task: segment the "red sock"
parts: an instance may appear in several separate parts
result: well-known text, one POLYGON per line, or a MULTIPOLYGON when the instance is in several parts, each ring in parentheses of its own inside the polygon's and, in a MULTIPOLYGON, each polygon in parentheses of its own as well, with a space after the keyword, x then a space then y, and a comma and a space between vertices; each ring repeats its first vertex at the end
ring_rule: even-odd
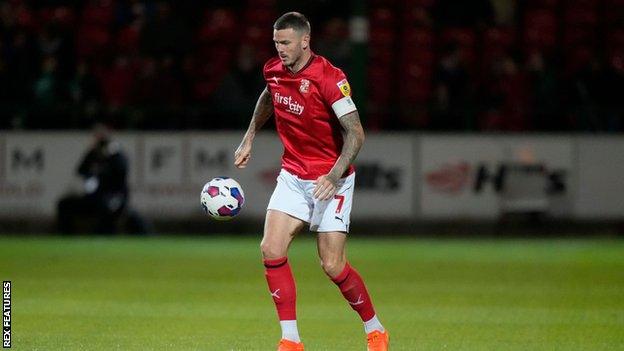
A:
POLYGON ((294 278, 286 256, 281 258, 270 260, 264 260, 265 270, 265 276, 278 313, 279 320, 296 320, 296 287, 294 278))
POLYGON ((339 288, 345 298, 351 306, 360 316, 363 322, 369 321, 375 316, 375 312, 364 282, 358 272, 349 265, 347 262, 344 269, 337 277, 331 279, 339 288))

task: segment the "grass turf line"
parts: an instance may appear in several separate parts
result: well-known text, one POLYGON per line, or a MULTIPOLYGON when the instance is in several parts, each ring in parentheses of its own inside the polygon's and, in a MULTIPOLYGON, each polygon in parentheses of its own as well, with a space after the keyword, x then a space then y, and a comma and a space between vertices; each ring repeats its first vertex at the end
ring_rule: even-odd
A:
MULTIPOLYGON (((264 280, 257 239, 229 237, 211 238, 42 238, 0 238, 0 278, 12 281, 13 348, 17 350, 111 350, 274 350, 280 335, 276 314, 264 280)), ((391 350, 624 350, 624 241, 563 240, 506 241, 470 240, 437 241, 406 239, 386 240, 360 239, 353 237, 348 246, 350 261, 363 275, 382 321, 391 332, 391 350)), ((307 350, 365 350, 365 342, 361 322, 319 267, 314 240, 298 237, 291 249, 290 260, 297 280, 299 327, 307 350)))

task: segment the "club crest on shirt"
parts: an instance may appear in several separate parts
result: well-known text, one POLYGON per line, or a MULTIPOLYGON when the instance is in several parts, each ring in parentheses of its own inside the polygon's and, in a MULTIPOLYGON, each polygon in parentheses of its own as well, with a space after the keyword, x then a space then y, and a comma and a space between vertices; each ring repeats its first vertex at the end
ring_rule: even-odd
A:
POLYGON ((343 79, 337 83, 337 85, 342 94, 346 97, 351 95, 350 85, 346 79, 343 79))
POLYGON ((299 91, 302 93, 308 93, 309 89, 310 81, 306 79, 302 79, 301 82, 301 86, 300 84, 299 91))

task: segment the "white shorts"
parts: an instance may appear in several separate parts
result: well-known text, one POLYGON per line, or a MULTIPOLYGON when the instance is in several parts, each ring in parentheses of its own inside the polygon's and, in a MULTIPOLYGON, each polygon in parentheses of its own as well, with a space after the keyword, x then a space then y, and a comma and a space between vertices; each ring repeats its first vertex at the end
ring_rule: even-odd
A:
POLYGON ((349 231, 350 217, 354 189, 355 173, 339 180, 337 192, 333 199, 320 201, 312 196, 315 186, 313 180, 303 180, 282 169, 277 179, 277 185, 270 199, 267 209, 276 210, 283 212, 309 223, 311 231, 322 232, 328 232, 337 231, 345 233, 349 231))

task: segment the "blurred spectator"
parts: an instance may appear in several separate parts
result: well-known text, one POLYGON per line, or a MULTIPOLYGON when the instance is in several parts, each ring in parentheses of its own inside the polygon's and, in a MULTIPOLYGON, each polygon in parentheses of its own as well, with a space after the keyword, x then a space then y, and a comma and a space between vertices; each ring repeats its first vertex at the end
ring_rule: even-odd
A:
POLYGON ((528 122, 526 118, 527 112, 527 83, 526 78, 519 68, 516 62, 509 56, 507 56, 496 62, 482 94, 485 94, 485 102, 486 109, 485 114, 481 116, 480 127, 483 130, 510 131, 518 131, 525 130, 528 126, 528 122))
POLYGON ((493 11, 494 16, 494 20, 497 25, 510 26, 514 24, 515 18, 516 4, 516 0, 491 0, 491 4, 493 11))
POLYGON ((442 57, 434 75, 433 118, 431 127, 436 130, 448 129, 453 130, 464 129, 472 124, 471 118, 472 116, 469 110, 469 103, 472 96, 468 74, 461 59, 461 53, 458 47, 454 45, 449 45, 442 57))
POLYGON ((105 70, 101 76, 101 89, 103 93, 104 102, 110 107, 114 109, 117 109, 128 104, 130 101, 131 92, 136 78, 134 68, 131 64, 130 59, 124 55, 115 56, 112 66, 105 70))
POLYGON ((160 89, 156 92, 156 96, 160 101, 166 105, 174 107, 182 105, 186 101, 182 85, 183 83, 182 73, 176 60, 170 56, 166 56, 157 61, 157 67, 156 86, 161 87, 167 87, 167 89, 160 89))
POLYGON ((604 94, 602 104, 606 131, 615 132, 624 130, 624 111, 622 99, 622 92, 624 92, 624 56, 616 56, 618 55, 612 57, 603 76, 604 94))
POLYGON ((600 63, 594 58, 593 58, 577 71, 573 73, 569 79, 567 98, 567 105, 572 122, 575 126, 583 130, 590 131, 596 131, 605 130, 599 114, 598 103, 604 90, 601 80, 603 75, 600 63))
POLYGON ((8 75, 6 83, 11 87, 10 92, 10 98, 17 103, 26 103, 30 101, 32 96, 32 84, 39 71, 40 62, 36 47, 32 39, 26 31, 18 30, 10 40, 6 42, 6 46, 2 53, 6 56, 7 73, 8 75))
POLYGON ((33 95, 33 104, 29 119, 26 123, 26 127, 33 128, 54 128, 56 123, 62 118, 62 112, 60 111, 61 103, 63 98, 62 93, 63 91, 58 72, 58 64, 56 58, 52 56, 45 56, 42 59, 40 76, 36 79, 32 87, 33 95))
POLYGON ((213 10, 208 10, 205 12, 203 21, 198 30, 198 37, 201 44, 209 44, 207 45, 224 43, 230 40, 232 35, 237 35, 236 30, 236 14, 231 10, 223 8, 218 8, 213 10))
MULTIPOLYGON (((348 2, 263 0, 254 2, 217 0, 208 2, 160 0, 57 0, 53 1, 0 1, 0 106, 3 115, 0 128, 83 128, 96 120, 108 121, 119 127, 146 129, 181 128, 243 128, 254 104, 260 79, 247 68, 260 65, 275 53, 270 36, 262 29, 270 27, 277 13, 297 8, 318 24, 312 35, 316 50, 349 71, 354 61, 349 28, 354 5, 348 2)), ((530 130, 623 131, 622 68, 624 38, 622 2, 482 0, 423 0, 411 1, 369 2, 369 63, 366 72, 352 72, 357 90, 368 94, 368 99, 359 102, 368 128, 444 130, 470 130, 476 127, 491 130, 530 130), (367 92, 356 84, 368 76, 367 92), (522 65, 508 57, 522 57, 522 65)))
POLYGON ((74 75, 68 83, 68 93, 72 103, 76 107, 75 112, 72 118, 72 127, 85 128, 94 123, 97 117, 97 112, 100 108, 99 103, 101 96, 101 92, 98 80, 92 72, 89 64, 85 61, 81 61, 76 68, 74 75))
POLYGON ((156 14, 154 18, 146 23, 142 34, 141 41, 143 52, 153 55, 175 54, 179 55, 189 50, 190 45, 191 34, 184 19, 173 15, 171 6, 168 2, 162 1, 157 3, 156 14))
POLYGON ((70 195, 63 198, 58 202, 57 217, 58 229, 60 233, 67 234, 75 233, 77 222, 86 218, 93 218, 95 222, 95 232, 101 234, 108 234, 115 233, 117 229, 117 221, 125 209, 128 202, 128 187, 127 183, 128 165, 127 159, 119 145, 111 140, 110 130, 103 125, 97 125, 94 129, 93 143, 79 164, 77 173, 83 180, 83 193, 76 195, 70 195))
POLYGON ((337 67, 341 67, 344 71, 349 72, 351 63, 351 45, 349 42, 349 31, 348 26, 345 20, 340 18, 334 17, 324 23, 317 37, 313 38, 315 50, 321 55, 326 57, 333 62, 337 67))
POLYGON ((223 79, 213 96, 213 102, 212 106, 221 114, 229 117, 224 121, 228 124, 219 124, 220 128, 242 125, 249 120, 252 111, 248 107, 255 104, 261 91, 263 90, 265 83, 261 73, 264 62, 260 62, 252 46, 245 45, 241 47, 238 53, 235 66, 223 79))
POLYGON ((138 74, 132 90, 132 100, 134 103, 141 104, 152 105, 161 103, 159 93, 164 87, 158 85, 158 79, 157 62, 154 57, 147 57, 142 60, 140 67, 140 71, 138 74))
POLYGON ((57 61, 53 56, 45 56, 42 61, 41 75, 35 82, 33 88, 35 104, 44 108, 54 106, 57 102, 59 98, 58 93, 57 61))
POLYGON ((566 125, 563 115, 559 109, 560 103, 558 80, 555 71, 549 62, 545 59, 543 54, 539 52, 534 52, 529 57, 527 65, 527 70, 529 74, 530 96, 530 101, 529 105, 532 106, 532 124, 537 130, 552 131, 560 129, 566 125))
POLYGON ((132 99, 133 105, 144 106, 144 112, 136 122, 138 127, 152 129, 180 128, 181 118, 167 118, 175 115, 175 110, 181 108, 182 104, 187 101, 188 92, 184 89, 182 73, 171 56, 166 56, 159 59, 152 57, 147 57, 142 60, 141 68, 134 86, 132 90, 132 99))
POLYGON ((144 24, 144 20, 139 18, 134 20, 129 24, 122 27, 119 31, 117 37, 116 44, 119 52, 129 55, 134 55, 138 53, 141 32, 143 28, 144 24))

